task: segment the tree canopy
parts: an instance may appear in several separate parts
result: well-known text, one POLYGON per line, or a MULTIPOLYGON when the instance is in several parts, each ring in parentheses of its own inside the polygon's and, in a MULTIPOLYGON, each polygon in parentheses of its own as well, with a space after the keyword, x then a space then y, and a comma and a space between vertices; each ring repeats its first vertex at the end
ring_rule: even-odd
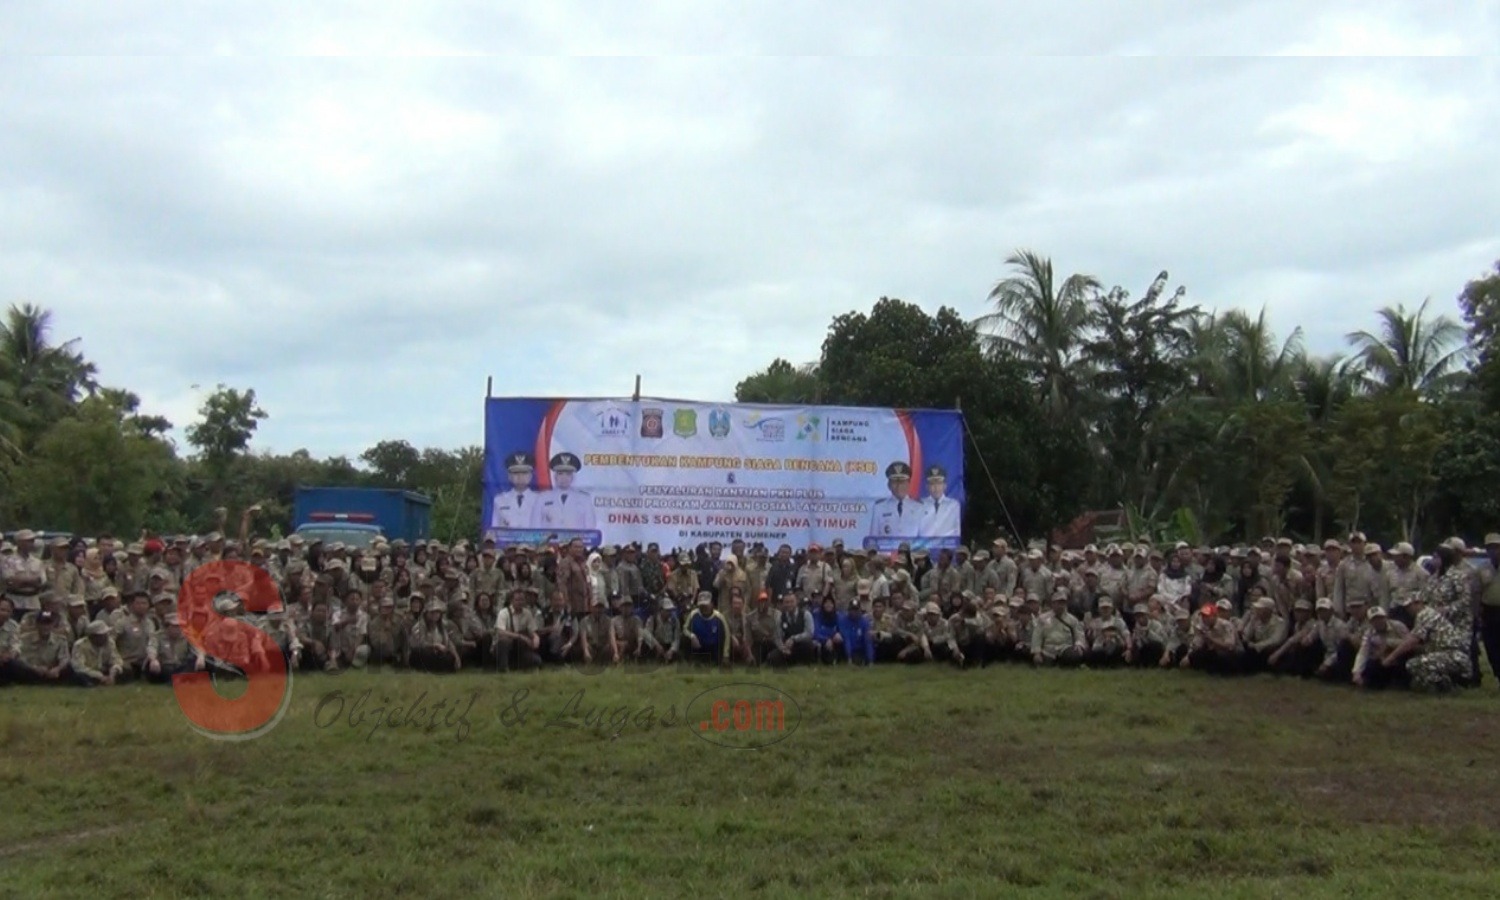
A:
MULTIPOLYGON (((1138 296, 1086 273, 1059 274, 1048 257, 1023 249, 1002 260, 983 314, 970 321, 948 306, 932 311, 894 297, 832 317, 817 359, 799 364, 778 356, 735 386, 738 402, 962 409, 966 423, 966 535, 1041 538, 1086 510, 1122 510, 1138 535, 1220 542, 1284 532, 1310 540, 1355 527, 1387 542, 1482 534, 1500 522, 1500 265, 1457 293, 1461 322, 1436 313, 1427 299, 1410 308, 1395 298, 1347 336, 1348 356, 1309 354, 1298 326, 1276 333, 1265 310, 1205 310, 1161 270, 1138 296)), ((483 448, 418 448, 394 435, 353 458, 257 452, 256 428, 270 416, 251 387, 217 385, 185 428, 186 452, 172 441, 173 422, 143 412, 136 393, 101 384, 79 338, 58 339, 47 309, 18 303, 0 321, 0 515, 8 526, 125 534, 208 529, 216 507, 263 503, 270 527, 287 530, 297 484, 398 487, 431 494, 435 535, 450 540, 478 534, 483 448)))

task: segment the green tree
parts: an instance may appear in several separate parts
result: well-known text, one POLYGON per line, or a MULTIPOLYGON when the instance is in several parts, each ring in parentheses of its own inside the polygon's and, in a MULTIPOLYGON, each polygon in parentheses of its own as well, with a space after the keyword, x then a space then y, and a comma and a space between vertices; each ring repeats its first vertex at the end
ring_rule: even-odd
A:
POLYGON ((1357 371, 1364 386, 1371 391, 1413 391, 1429 397, 1446 392, 1458 386, 1464 375, 1463 366, 1467 352, 1463 328, 1449 316, 1428 316, 1429 300, 1425 300, 1417 310, 1408 314, 1404 306, 1384 307, 1378 311, 1379 325, 1376 333, 1364 330, 1349 333, 1347 340, 1356 351, 1357 371))
POLYGON ((1181 306, 1186 290, 1180 287, 1169 299, 1162 296, 1170 276, 1163 270, 1140 300, 1132 301, 1127 291, 1117 286, 1095 303, 1090 316, 1092 334, 1082 350, 1093 376, 1091 387, 1096 399, 1092 403, 1097 452, 1104 460, 1104 482, 1098 495, 1105 505, 1133 504, 1148 513, 1158 512, 1163 488, 1178 457, 1163 457, 1153 429, 1167 403, 1183 392, 1187 382, 1187 361, 1191 353, 1189 324, 1199 313, 1198 308, 1181 306))
POLYGON ((1330 492, 1342 526, 1396 536, 1402 540, 1417 541, 1423 514, 1433 499, 1438 485, 1437 460, 1445 441, 1442 411, 1409 389, 1353 398, 1340 409, 1331 426, 1329 448, 1333 459, 1330 492))
POLYGON ((52 425, 36 441, 35 450, 22 465, 15 479, 25 520, 40 527, 90 534, 109 532, 128 535, 139 525, 156 489, 166 449, 159 441, 134 433, 121 421, 119 409, 103 399, 86 399, 75 414, 52 425))
POLYGON ((187 427, 186 436, 189 443, 198 450, 198 459, 213 491, 221 503, 229 490, 228 483, 236 461, 244 454, 260 421, 268 416, 257 404, 254 389, 240 391, 220 384, 200 407, 201 421, 187 427))
POLYGON ((786 404, 812 404, 820 402, 821 389, 817 363, 795 366, 785 359, 777 358, 767 368, 748 377, 737 384, 735 391, 736 402, 745 403, 786 404))
POLYGON ((1493 413, 1500 413, 1500 261, 1497 261, 1492 272, 1468 282, 1459 296, 1459 302, 1464 320, 1468 327, 1470 358, 1474 379, 1484 398, 1486 409, 1493 413))
POLYGON ((413 485, 413 479, 422 461, 420 452, 405 440, 384 440, 362 452, 360 459, 371 468, 374 476, 378 481, 393 486, 409 487, 413 485))
POLYGON ((16 437, 8 439, 20 450, 27 450, 43 431, 69 414, 77 402, 97 389, 96 368, 77 351, 77 338, 58 344, 52 343, 52 313, 30 304, 11 306, 5 319, 0 324, 0 384, 6 385, 0 407, 16 437))
POLYGON ((974 322, 981 331, 988 333, 987 343, 992 353, 1007 354, 1021 361, 1040 389, 1046 410, 1054 414, 1062 414, 1076 406, 1085 379, 1080 372, 1080 357, 1090 320, 1090 305, 1100 290, 1100 282, 1090 275, 1073 274, 1057 282, 1051 260, 1028 250, 1018 250, 1005 260, 1012 273, 998 282, 988 295, 994 309, 974 322))

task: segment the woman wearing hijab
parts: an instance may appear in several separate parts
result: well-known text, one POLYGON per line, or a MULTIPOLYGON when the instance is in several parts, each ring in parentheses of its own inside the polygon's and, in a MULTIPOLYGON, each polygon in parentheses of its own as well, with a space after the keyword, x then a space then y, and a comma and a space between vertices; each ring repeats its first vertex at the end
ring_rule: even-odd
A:
POLYGON ((825 664, 837 663, 844 655, 843 638, 839 628, 840 618, 836 602, 833 597, 824 597, 819 610, 814 616, 813 640, 818 654, 819 661, 825 664))
POLYGON ((607 610, 609 603, 608 583, 605 574, 602 556, 596 551, 587 556, 586 567, 589 595, 589 606, 591 610, 596 603, 602 602, 607 610))

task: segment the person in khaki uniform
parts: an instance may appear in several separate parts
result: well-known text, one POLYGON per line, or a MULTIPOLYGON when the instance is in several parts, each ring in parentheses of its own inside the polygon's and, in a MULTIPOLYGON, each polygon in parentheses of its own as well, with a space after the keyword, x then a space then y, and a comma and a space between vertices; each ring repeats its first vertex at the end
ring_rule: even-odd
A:
POLYGON ((402 667, 406 665, 409 646, 409 624, 396 614, 394 597, 382 596, 378 603, 376 615, 369 620, 366 635, 366 641, 369 648, 368 666, 384 665, 402 667))
POLYGON ((607 603, 604 597, 595 597, 589 614, 582 619, 579 624, 581 640, 579 644, 583 661, 587 666, 597 660, 602 664, 613 664, 620 661, 620 651, 616 641, 613 624, 607 613, 607 603))
POLYGON ((494 653, 499 671, 507 672, 513 669, 528 670, 541 666, 541 624, 534 609, 531 592, 525 588, 513 588, 508 595, 506 606, 497 612, 495 624, 495 648, 494 653))
POLYGON ((1026 564, 1019 573, 1018 582, 1021 590, 1027 595, 1035 594, 1039 597, 1052 597, 1054 586, 1054 574, 1044 564, 1044 554, 1039 550, 1033 549, 1027 553, 1026 564))
POLYGON ((1364 533, 1356 532, 1349 536, 1349 554, 1339 565, 1335 573, 1332 597, 1336 613, 1347 615, 1351 599, 1361 601, 1366 609, 1375 605, 1379 599, 1376 593, 1377 576, 1366 555, 1366 542, 1364 533))
MULTIPOLYGON (((1266 662, 1269 668, 1278 673, 1306 678, 1315 672, 1324 658, 1324 652, 1319 639, 1318 621, 1314 613, 1314 604, 1304 598, 1294 601, 1289 633, 1283 643, 1271 653, 1266 662)), ((1331 600, 1325 600, 1327 607, 1331 614, 1331 600)))
POLYGON ((1477 625, 1481 642, 1494 674, 1500 681, 1500 574, 1500 533, 1491 533, 1485 536, 1485 551, 1489 566, 1479 568, 1476 588, 1479 604, 1477 625))
POLYGON ((1154 615, 1149 604, 1138 604, 1132 611, 1132 623, 1129 645, 1126 652, 1126 664, 1138 667, 1158 666, 1164 657, 1169 637, 1170 623, 1162 615, 1163 606, 1159 604, 1154 615))
MULTIPOLYGON (((635 613, 634 599, 628 595, 622 595, 618 604, 619 614, 612 619, 615 643, 619 649, 620 662, 628 661, 637 662, 646 656, 649 646, 645 638, 645 629, 641 620, 635 613)), ((741 617, 743 618, 743 600, 736 597, 733 602, 739 605, 741 617)))
MULTIPOLYGON (((745 629, 750 661, 758 665, 764 665, 771 654, 777 649, 780 626, 780 619, 775 608, 771 605, 768 591, 763 591, 756 595, 754 607, 745 615, 745 629)), ((860 585, 868 585, 868 581, 861 581, 860 585)))
POLYGON ((78 569, 69 559, 70 545, 66 538, 56 538, 50 544, 50 557, 44 565, 46 589, 52 597, 65 605, 68 599, 74 596, 84 596, 84 586, 82 577, 78 569))
POLYGON ((1392 546, 1392 564, 1384 568, 1391 607, 1405 607, 1409 597, 1419 595, 1425 587, 1429 577, 1427 571, 1414 563, 1415 556, 1413 546, 1405 541, 1392 546))
POLYGON ((462 669, 462 661, 446 620, 446 605, 439 599, 428 600, 421 619, 411 627, 409 661, 413 669, 431 672, 455 672, 462 669))
POLYGON ((482 593, 495 597, 502 597, 505 593, 505 574, 503 569, 496 564, 496 554, 493 548, 487 548, 480 553, 480 566, 470 574, 470 591, 474 597, 482 593))
MULTIPOLYGON (((1316 599, 1327 598, 1333 600, 1338 569, 1343 561, 1344 547, 1336 540, 1330 539, 1324 542, 1323 558, 1317 569, 1315 578, 1316 586, 1316 599)), ((1343 615, 1343 610, 1335 605, 1335 614, 1343 615)))
POLYGON ((150 604, 144 593, 136 593, 131 597, 129 607, 113 624, 114 644, 125 667, 125 672, 133 677, 143 677, 151 642, 156 632, 156 626, 150 615, 150 604))
POLYGON ((12 663, 12 678, 24 683, 52 684, 60 683, 68 676, 71 659, 71 642, 60 627, 56 614, 49 610, 37 614, 33 628, 18 638, 15 657, 12 663))
POLYGON ((1207 609, 1196 625, 1188 656, 1184 659, 1183 666, 1218 674, 1233 674, 1241 671, 1243 659, 1243 649, 1238 629, 1233 618, 1233 605, 1228 599, 1221 599, 1212 607, 1207 609))
POLYGON ((1052 665, 1063 667, 1075 667, 1084 664, 1087 650, 1085 630, 1079 620, 1068 611, 1069 593, 1064 589, 1059 589, 1052 594, 1049 612, 1043 614, 1032 629, 1031 642, 1032 663, 1037 666, 1052 665))
POLYGON ((70 658, 71 670, 75 682, 83 686, 114 685, 125 669, 112 640, 110 625, 96 620, 86 628, 86 637, 74 643, 70 658))
POLYGON ((1375 607, 1367 613, 1369 624, 1354 663, 1352 679, 1355 685, 1375 689, 1381 689, 1392 686, 1409 687, 1409 677, 1404 665, 1386 666, 1385 661, 1409 637, 1409 629, 1403 624, 1390 619, 1383 608, 1375 607))
POLYGON ((1269 659, 1285 644, 1287 637, 1287 622, 1279 613, 1275 600, 1262 596, 1255 600, 1250 611, 1245 617, 1241 629, 1241 637, 1245 650, 1243 658, 1245 672, 1257 672, 1270 667, 1269 659))
POLYGON ((675 605, 670 598, 664 597, 658 601, 657 610, 648 621, 644 637, 655 658, 663 662, 670 663, 676 662, 681 651, 681 625, 675 614, 675 605))
POLYGON ((697 571, 693 566, 691 555, 682 552, 677 558, 677 565, 667 577, 665 591, 679 605, 693 601, 699 591, 699 579, 697 571))
POLYGON ((961 667, 965 664, 966 658, 948 621, 943 618, 943 611, 937 603, 929 601, 923 608, 924 628, 924 649, 921 659, 928 661, 947 661, 961 667))
POLYGON ((164 628, 154 634, 148 654, 145 672, 148 679, 157 683, 168 683, 175 674, 206 671, 206 659, 204 653, 190 642, 183 630, 177 613, 167 613, 164 620, 164 628))
POLYGON ((10 600, 18 617, 41 609, 41 594, 46 588, 46 569, 42 559, 34 553, 35 533, 28 529, 22 529, 15 534, 15 552, 0 558, 0 585, 4 590, 4 596, 10 600))
MULTIPOLYGON (((1102 596, 1097 599, 1098 614, 1087 621, 1085 629, 1088 640, 1087 659, 1092 666, 1113 667, 1127 660, 1132 646, 1130 629, 1123 618, 1116 613, 1113 602, 1108 596, 1102 596)), ((1086 577, 1090 580, 1097 580, 1096 570, 1089 569, 1086 577)))

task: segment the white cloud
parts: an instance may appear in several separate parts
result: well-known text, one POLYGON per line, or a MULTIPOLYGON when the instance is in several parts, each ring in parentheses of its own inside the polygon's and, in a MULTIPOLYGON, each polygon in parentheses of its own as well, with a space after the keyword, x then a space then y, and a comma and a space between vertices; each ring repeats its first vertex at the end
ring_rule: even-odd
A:
POLYGON ((1329 2, 1313 18, 1291 1, 1154 4, 1150 19, 1117 2, 773 5, 763 3, 317 5, 269 3, 232 14, 143 0, 9 10, 0 75, 0 302, 30 300, 54 309, 61 335, 79 335, 107 381, 136 389, 148 407, 186 425, 199 401, 191 384, 254 387, 268 412, 258 446, 354 454, 384 436, 442 445, 478 442, 485 376, 500 394, 627 394, 638 372, 648 393, 721 399, 770 358, 815 359, 831 317, 888 295, 977 315, 1007 253, 1021 245, 1139 292, 1162 267, 1208 307, 1268 305, 1279 330, 1304 322, 1315 349, 1334 349, 1381 304, 1448 298, 1500 255, 1493 213, 1500 201, 1489 150, 1500 136, 1500 86, 1492 59, 1264 58, 1268 54, 1364 56, 1473 53, 1494 24, 1494 2, 1449 5, 1439 19, 1424 4, 1329 2), (557 51, 620 54, 609 58, 558 58, 557 51))

